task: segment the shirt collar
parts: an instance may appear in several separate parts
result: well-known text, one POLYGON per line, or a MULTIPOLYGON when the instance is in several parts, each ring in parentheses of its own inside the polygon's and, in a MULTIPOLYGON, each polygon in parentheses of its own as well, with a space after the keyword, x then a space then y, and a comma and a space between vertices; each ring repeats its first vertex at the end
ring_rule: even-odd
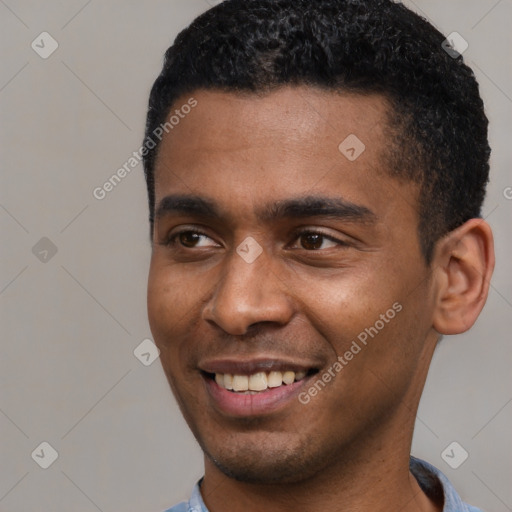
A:
POLYGON ((435 500, 442 494, 444 498, 444 503, 443 512, 482 512, 474 507, 471 507, 464 503, 459 495, 446 476, 442 472, 432 465, 425 461, 411 456, 410 459, 410 468, 411 472, 415 477, 425 494, 435 500))
POLYGON ((189 507, 188 512, 209 512, 202 498, 200 490, 200 486, 204 478, 201 478, 196 484, 193 489, 191 497, 189 501, 189 507))

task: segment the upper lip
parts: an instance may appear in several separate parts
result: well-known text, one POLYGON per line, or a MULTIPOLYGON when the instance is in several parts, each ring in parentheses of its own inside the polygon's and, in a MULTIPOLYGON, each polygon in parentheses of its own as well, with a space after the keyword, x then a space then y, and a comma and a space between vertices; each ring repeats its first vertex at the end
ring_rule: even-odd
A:
POLYGON ((315 370, 319 368, 318 364, 301 361, 292 360, 288 360, 276 357, 277 358, 251 359, 219 359, 204 361, 198 365, 199 369, 207 373, 231 374, 236 375, 249 375, 260 372, 281 371, 293 371, 298 372, 302 371, 307 372, 313 369, 315 370))

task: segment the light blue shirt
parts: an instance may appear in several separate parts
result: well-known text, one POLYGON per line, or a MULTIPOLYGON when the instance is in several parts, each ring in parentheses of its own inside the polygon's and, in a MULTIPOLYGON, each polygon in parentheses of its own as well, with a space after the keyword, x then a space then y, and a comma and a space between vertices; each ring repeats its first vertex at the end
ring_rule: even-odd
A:
MULTIPOLYGON (((432 465, 415 457, 411 457, 410 462, 410 470, 427 496, 434 497, 442 494, 444 497, 444 503, 443 512, 483 512, 479 509, 463 502, 458 494, 445 475, 432 465)), ((209 512, 201 497, 200 488, 201 479, 195 486, 189 501, 185 501, 165 511, 166 512, 209 512)))

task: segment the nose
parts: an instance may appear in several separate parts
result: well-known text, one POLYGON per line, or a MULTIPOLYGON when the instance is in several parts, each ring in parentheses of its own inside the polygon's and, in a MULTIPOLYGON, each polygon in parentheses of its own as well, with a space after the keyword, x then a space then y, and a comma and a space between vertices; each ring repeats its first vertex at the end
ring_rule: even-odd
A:
POLYGON ((248 263, 238 253, 234 252, 224 262, 212 296, 203 309, 203 319, 214 323, 228 333, 232 335, 244 335, 252 326, 265 322, 272 322, 282 326, 287 324, 293 316, 292 301, 285 282, 271 267, 271 262, 264 251, 255 261, 248 263))

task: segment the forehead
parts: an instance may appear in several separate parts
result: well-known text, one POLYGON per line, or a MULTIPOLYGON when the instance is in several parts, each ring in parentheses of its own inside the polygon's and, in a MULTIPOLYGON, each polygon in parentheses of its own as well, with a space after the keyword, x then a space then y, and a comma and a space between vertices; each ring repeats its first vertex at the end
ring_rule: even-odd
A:
POLYGON ((198 103, 188 114, 173 118, 180 123, 171 127, 164 136, 163 146, 184 145, 190 148, 221 150, 226 149, 234 150, 236 145, 265 143, 274 142, 299 150, 325 153, 325 148, 329 145, 335 149, 346 136, 353 134, 375 146, 387 128, 387 114, 390 107, 384 96, 377 94, 354 94, 335 92, 307 86, 286 86, 265 94, 224 92, 213 90, 198 90, 188 95, 184 95, 175 101, 168 117, 177 112, 193 98, 198 103))
POLYGON ((391 185, 391 189, 401 186, 388 176, 387 148, 392 144, 387 119, 390 106, 383 96, 376 94, 345 94, 304 86, 287 86, 264 95, 244 94, 199 90, 177 99, 169 114, 180 114, 179 122, 165 133, 160 147, 155 170, 155 191, 156 205, 169 193, 202 195, 232 204, 237 200, 240 206, 265 202, 271 196, 277 199, 293 196, 318 193, 340 195, 350 202, 369 205, 383 202, 382 191, 391 185), (197 103, 193 109, 180 109, 192 99, 197 103))

